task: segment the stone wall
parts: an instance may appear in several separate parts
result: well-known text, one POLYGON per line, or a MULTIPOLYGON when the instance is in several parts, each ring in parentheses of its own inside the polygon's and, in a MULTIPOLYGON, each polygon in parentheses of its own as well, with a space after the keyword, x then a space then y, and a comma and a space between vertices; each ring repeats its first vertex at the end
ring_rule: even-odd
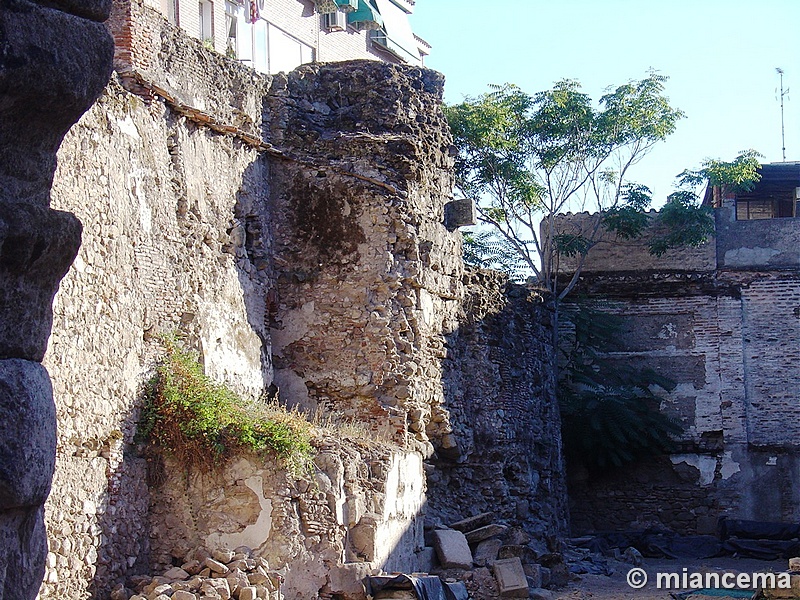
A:
POLYGON ((553 333, 554 310, 550 299, 539 292, 509 283, 505 276, 495 272, 470 270, 465 276, 466 292, 458 329, 447 336, 444 375, 445 404, 453 430, 429 463, 428 476, 430 512, 445 522, 453 522, 477 513, 492 512, 500 519, 519 524, 538 536, 563 533, 567 530, 566 488, 561 450, 560 419, 555 395, 553 333))
POLYGON ((641 367, 650 367, 676 382, 677 388, 665 397, 661 409, 682 421, 685 431, 672 455, 607 475, 570 471, 570 501, 573 532, 658 525, 684 532, 713 533, 719 516, 770 521, 796 521, 800 516, 800 498, 791 482, 796 480, 798 466, 797 427, 800 411, 795 400, 800 392, 800 383, 794 375, 799 335, 796 308, 800 303, 796 257, 797 218, 733 222, 729 206, 716 210, 716 236, 705 248, 683 251, 704 257, 705 265, 689 259, 681 265, 667 256, 660 269, 654 259, 637 263, 600 252, 582 277, 580 288, 599 301, 601 309, 624 317, 623 348, 613 354, 618 360, 641 367))
MULTIPOLYGON (((537 533, 563 530, 565 518, 552 379, 548 346, 549 308, 533 293, 506 302, 492 278, 469 279, 466 297, 459 234, 444 227, 444 208, 453 188, 451 142, 441 107, 443 77, 430 71, 369 61, 303 67, 285 76, 260 77, 238 63, 206 50, 147 8, 133 4, 146 35, 137 48, 143 62, 125 63, 96 105, 69 134, 60 153, 53 205, 75 212, 85 225, 83 247, 56 300, 53 337, 45 362, 53 377, 60 426, 54 492, 47 507, 50 550, 42 598, 105 598, 112 587, 130 575, 164 567, 194 543, 225 544, 244 539, 295 579, 291 591, 300 599, 354 584, 368 569, 415 570, 419 568, 421 527, 425 503, 422 458, 439 455, 450 461, 455 438, 467 440, 458 470, 470 479, 460 494, 460 512, 476 508, 465 503, 471 489, 506 520, 534 526, 537 533), (273 465, 239 461, 208 479, 186 479, 179 469, 168 470, 169 484, 155 491, 148 462, 134 439, 142 389, 161 353, 159 335, 177 332, 199 353, 207 373, 251 398, 274 382, 281 401, 340 421, 357 421, 381 447, 325 446, 319 456, 317 483, 306 489, 273 465), (459 397, 457 385, 469 385, 447 354, 475 357, 500 340, 503 321, 492 316, 508 304, 518 326, 512 345, 495 351, 483 385, 492 403, 492 435, 469 433, 479 397, 459 397), (500 438, 511 455, 527 459, 524 464, 503 463, 504 484, 489 494, 483 478, 492 454, 481 445, 500 438), (508 434, 499 411, 535 419, 535 428, 508 434), (526 343, 531 377, 517 372, 517 349, 526 343), (464 300, 482 307, 480 281, 487 284, 486 309, 465 308, 464 300), (491 396, 492 377, 510 380, 491 396), (481 347, 482 334, 496 340, 481 347)), ((444 517, 449 485, 443 482, 430 499, 444 517)))
POLYGON ((328 597, 366 598, 362 580, 367 574, 399 570, 407 572, 426 570, 423 533, 424 507, 424 475, 420 455, 387 445, 328 434, 318 437, 313 479, 292 477, 283 466, 246 455, 211 473, 188 473, 180 466, 168 461, 166 465, 167 479, 156 488, 151 518, 153 533, 153 565, 157 572, 171 568, 195 547, 220 548, 249 547, 268 561, 271 569, 279 569, 285 581, 281 589, 286 600, 328 597))
POLYGON ((53 205, 73 210, 84 223, 86 235, 75 265, 54 304, 55 326, 45 364, 52 374, 58 398, 59 437, 55 489, 47 508, 53 556, 43 596, 63 598, 78 597, 88 580, 96 579, 100 589, 132 567, 147 568, 147 493, 144 461, 131 452, 141 388, 159 351, 158 335, 179 330, 198 351, 209 374, 250 396, 259 394, 269 373, 269 347, 263 323, 267 281, 260 248, 246 241, 259 227, 265 190, 264 163, 253 148, 185 121, 162 103, 147 104, 114 83, 64 142, 53 205))
POLYGON ((365 61, 298 68, 276 90, 269 108, 272 118, 268 141, 285 153, 271 171, 271 208, 277 276, 276 318, 271 322, 276 382, 287 402, 309 410, 333 411, 365 421, 386 437, 430 456, 437 439, 448 432, 447 418, 442 409, 441 365, 446 333, 453 330, 461 291, 460 235, 444 227, 444 207, 453 186, 449 131, 440 108, 443 78, 435 72, 365 61))

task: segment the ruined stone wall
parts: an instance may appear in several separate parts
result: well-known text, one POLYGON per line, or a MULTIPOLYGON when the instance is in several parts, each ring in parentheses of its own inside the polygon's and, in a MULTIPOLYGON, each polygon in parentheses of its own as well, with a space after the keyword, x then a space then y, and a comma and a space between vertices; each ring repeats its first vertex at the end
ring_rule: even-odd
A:
POLYGON ((159 497, 151 513, 152 527, 158 534, 153 543, 154 569, 167 570, 197 546, 211 548, 247 546, 269 561, 270 568, 279 570, 285 579, 282 591, 286 600, 303 600, 331 594, 354 599, 366 597, 362 582, 365 576, 382 570, 411 572, 428 570, 430 553, 423 552, 424 482, 421 455, 388 445, 354 440, 329 433, 318 438, 313 478, 292 476, 281 465, 246 455, 211 473, 187 474, 181 466, 167 462, 167 479, 155 490, 159 497))
POLYGON ((364 61, 298 68, 271 98, 271 129, 267 140, 284 152, 285 160, 277 161, 271 173, 271 204, 277 279, 276 318, 271 322, 276 381, 286 402, 311 410, 332 411, 364 421, 387 438, 430 456, 437 439, 449 431, 443 404, 441 363, 445 350, 444 334, 454 329, 461 282, 460 235, 444 228, 444 205, 453 188, 449 131, 440 108, 443 78, 431 71, 364 61))
POLYGON ((566 488, 561 447, 560 420, 555 394, 553 332, 554 309, 551 300, 540 292, 509 283, 506 276, 496 272, 471 270, 465 276, 465 295, 458 328, 447 336, 443 378, 446 403, 453 431, 437 450, 437 455, 429 461, 428 478, 430 512, 445 522, 452 522, 482 512, 494 513, 497 518, 521 525, 537 536, 567 532, 566 488))
MULTIPOLYGON (((539 532, 563 530, 563 486, 559 479, 558 429, 547 356, 548 311, 535 294, 512 311, 519 326, 512 345, 495 352, 484 383, 488 398, 492 377, 509 378, 492 399, 492 435, 469 433, 473 398, 459 398, 448 353, 458 354, 459 319, 469 313, 464 355, 475 356, 502 337, 494 311, 507 303, 489 277, 486 311, 466 309, 459 233, 444 226, 444 207, 453 189, 451 142, 441 107, 443 77, 435 72, 368 61, 303 67, 285 76, 264 77, 207 50, 142 5, 134 3, 137 25, 147 33, 135 48, 146 61, 125 63, 96 105, 70 133, 61 151, 53 205, 76 212, 86 227, 82 248, 56 300, 54 332, 45 362, 53 377, 60 426, 54 492, 47 507, 50 550, 42 598, 102 598, 127 575, 165 566, 194 542, 227 544, 247 536, 258 551, 311 587, 294 584, 296 598, 311 597, 322 588, 346 587, 370 569, 415 570, 421 567, 421 525, 425 512, 423 459, 453 448, 453 414, 457 416, 468 462, 458 467, 470 481, 458 498, 465 511, 468 493, 485 494, 484 472, 493 456, 482 444, 501 439, 512 456, 528 456, 525 465, 504 463, 505 484, 485 496, 506 520, 534 524, 539 532), (184 479, 177 468, 167 472, 170 485, 154 491, 151 471, 134 438, 142 388, 161 352, 159 335, 178 331, 198 351, 207 373, 250 398, 274 381, 280 400, 336 420, 357 421, 375 439, 392 441, 393 446, 323 448, 317 466, 335 489, 329 493, 293 481, 273 465, 248 462, 221 469, 213 479, 184 479), (518 347, 528 344, 529 379, 514 366, 518 347), (504 431, 516 417, 535 419, 532 431, 504 431), (260 518, 269 504, 275 527, 260 518), (496 340, 481 347, 480 335, 496 340)), ((469 302, 482 307, 480 280, 470 280, 469 302)), ((442 484, 432 502, 443 508, 451 488, 442 484)))
MULTIPOLYGON (((233 136, 221 134, 189 121, 161 99, 149 102, 114 83, 67 137, 60 153, 53 205, 76 213, 84 225, 83 245, 54 305, 55 326, 45 363, 54 378, 59 426, 55 484, 47 509, 51 555, 42 597, 85 598, 95 589, 100 594, 128 571, 148 569, 148 493, 144 459, 137 457, 133 440, 142 386, 159 354, 158 334, 180 332, 199 353, 208 373, 249 396, 258 394, 270 377, 269 348, 264 313, 269 268, 263 224, 267 166, 256 150, 233 136)), ((235 106, 247 105, 252 123, 261 123, 261 100, 270 81, 254 78, 248 70, 226 64, 220 69, 195 78, 184 85, 201 97, 211 85, 228 91, 228 98, 217 97, 223 119, 235 106)), ((186 70, 177 69, 185 77, 202 72, 185 52, 186 70)))

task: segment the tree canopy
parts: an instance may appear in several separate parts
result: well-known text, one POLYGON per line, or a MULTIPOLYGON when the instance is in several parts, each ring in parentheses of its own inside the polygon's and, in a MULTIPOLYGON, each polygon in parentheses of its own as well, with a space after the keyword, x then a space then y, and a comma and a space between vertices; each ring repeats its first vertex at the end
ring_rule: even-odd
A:
MULTIPOLYGON (((478 218, 493 229, 466 237, 467 258, 483 256, 484 261, 513 272, 532 271, 540 283, 561 299, 575 286, 587 254, 606 230, 625 240, 640 236, 651 221, 646 212, 652 200, 648 187, 629 180, 629 170, 670 134, 684 114, 670 105, 663 89, 668 78, 651 70, 645 78, 620 85, 602 96, 596 106, 577 81, 568 79, 557 82, 551 89, 531 95, 512 84, 493 86, 488 93, 445 108, 457 147, 456 170, 457 186, 463 194, 478 199, 478 218), (589 230, 574 234, 558 230, 557 215, 569 211, 593 211, 600 216, 589 230), (558 283, 560 258, 569 255, 578 263, 571 281, 558 283)), ((697 196, 686 190, 669 197, 666 224, 682 223, 683 233, 671 230, 650 249, 657 254, 673 246, 702 243, 714 227, 708 212, 697 205, 697 196)), ((692 172, 686 172, 687 186, 692 172)))

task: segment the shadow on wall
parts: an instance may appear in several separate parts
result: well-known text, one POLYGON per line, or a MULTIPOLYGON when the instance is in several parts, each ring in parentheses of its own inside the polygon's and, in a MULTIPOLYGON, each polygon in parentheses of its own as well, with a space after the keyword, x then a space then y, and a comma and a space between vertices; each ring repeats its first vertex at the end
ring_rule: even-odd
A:
POLYGON ((432 513, 450 523, 481 512, 492 512, 499 518, 521 525, 533 535, 542 536, 567 532, 566 482, 561 451, 560 419, 555 393, 555 355, 552 346, 553 308, 549 300, 539 292, 510 283, 498 272, 471 270, 465 276, 464 312, 459 329, 446 336, 448 352, 442 368, 446 405, 453 433, 444 437, 430 462, 428 485, 432 513))

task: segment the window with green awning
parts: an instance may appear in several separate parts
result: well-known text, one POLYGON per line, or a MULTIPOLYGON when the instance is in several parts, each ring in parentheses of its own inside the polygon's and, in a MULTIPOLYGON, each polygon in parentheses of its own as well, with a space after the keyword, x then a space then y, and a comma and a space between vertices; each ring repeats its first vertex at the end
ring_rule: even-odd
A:
POLYGON ((348 23, 359 30, 376 30, 381 28, 384 23, 382 16, 376 7, 372 4, 372 0, 357 0, 358 4, 358 9, 348 14, 348 23))

